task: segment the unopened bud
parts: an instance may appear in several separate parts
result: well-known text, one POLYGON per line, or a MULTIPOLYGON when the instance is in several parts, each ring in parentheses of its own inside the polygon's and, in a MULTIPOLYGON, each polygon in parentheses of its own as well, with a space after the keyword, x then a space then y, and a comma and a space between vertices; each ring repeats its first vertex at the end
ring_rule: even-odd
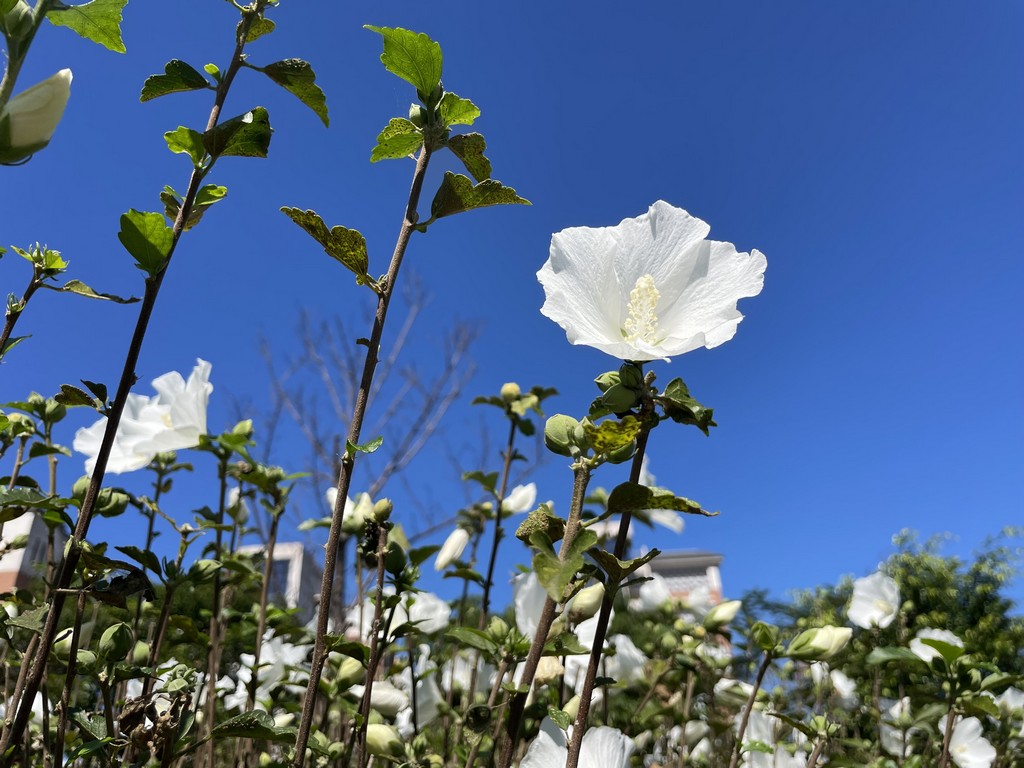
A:
POLYGON ((339 687, 346 689, 353 685, 361 683, 365 677, 366 670, 360 661, 352 657, 345 657, 340 664, 335 679, 339 687))
POLYGON ((506 403, 509 403, 517 399, 521 396, 521 388, 516 382, 509 382, 502 385, 500 392, 501 399, 506 403))
POLYGON ((114 662, 124 660, 134 644, 132 631, 129 625, 123 622, 119 622, 106 629, 102 635, 98 646, 100 653, 107 661, 114 662))
POLYGON ((851 638, 853 629, 847 627, 825 626, 804 631, 793 640, 785 651, 785 655, 793 660, 812 661, 821 661, 830 659, 845 647, 851 638))
POLYGON ((605 372, 593 380, 602 393, 606 392, 612 387, 620 384, 620 374, 617 372, 605 372))
POLYGON ((719 603, 712 608, 705 616, 703 622, 704 627, 711 629, 718 629, 730 623, 736 616, 742 604, 740 600, 732 600, 719 603))
POLYGON ((379 523, 384 522, 389 518, 393 510, 393 502, 389 499, 385 498, 379 500, 374 504, 372 514, 374 520, 379 523))
POLYGON ((571 718, 574 722, 577 716, 580 704, 580 695, 575 695, 563 706, 562 710, 571 718))
POLYGON ((564 668, 557 656, 544 656, 539 660, 534 677, 535 684, 539 686, 544 685, 555 680, 559 677, 564 674, 564 668))
POLYGON ((366 733, 366 749, 372 755, 379 757, 400 757, 404 752, 404 746, 399 733, 394 727, 381 723, 372 723, 367 726, 366 733))
POLYGON ((579 422, 571 416, 557 413, 548 419, 545 426, 544 437, 546 447, 554 453, 565 456, 573 456, 573 447, 576 447, 576 433, 580 426, 579 422))
POLYGON ((595 615, 600 608, 604 598, 605 588, 603 583, 598 582, 581 590, 573 599, 569 607, 569 619, 574 623, 579 623, 595 615))

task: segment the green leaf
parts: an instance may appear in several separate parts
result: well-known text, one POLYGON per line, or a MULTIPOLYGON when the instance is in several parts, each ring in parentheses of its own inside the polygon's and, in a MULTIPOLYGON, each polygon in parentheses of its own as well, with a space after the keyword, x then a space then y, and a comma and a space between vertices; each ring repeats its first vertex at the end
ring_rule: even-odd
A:
POLYGON ((567 731, 571 726, 573 722, 573 718, 567 713, 564 710, 553 707, 548 707, 548 715, 555 724, 564 731, 567 731))
POLYGON ((86 380, 81 380, 87 389, 102 403, 106 403, 108 391, 106 385, 86 380))
POLYGON ((293 58, 273 63, 260 69, 272 80, 286 89, 312 110, 321 120, 325 126, 329 125, 328 111, 324 93, 315 83, 315 74, 310 64, 304 60, 293 58))
POLYGON ((71 503, 70 499, 54 496, 47 496, 34 489, 21 487, 10 489, 0 486, 0 522, 7 522, 21 516, 28 509, 51 510, 61 510, 71 503))
POLYGON ((63 446, 55 444, 48 444, 40 442, 34 442, 29 449, 29 459, 45 456, 56 455, 63 455, 71 457, 72 453, 69 449, 63 446))
POLYGON ((639 557, 624 561, 618 559, 611 553, 593 547, 588 553, 607 575, 609 584, 617 585, 644 565, 649 562, 661 552, 655 548, 639 557))
POLYGON ((486 148, 486 144, 483 135, 476 133, 470 133, 450 137, 447 143, 449 148, 463 163, 472 176, 479 182, 490 178, 492 170, 491 163, 483 154, 486 148))
POLYGON ((471 480, 480 484, 483 489, 493 494, 495 493, 498 479, 498 472, 485 473, 479 470, 472 471, 463 473, 462 478, 463 481, 471 480))
MULTIPOLYGON (((0 0, 0 14, 6 14, 18 4, 18 0, 0 0)), ((1 249, 0 253, 2 253, 1 249)))
POLYGON ((89 298, 101 300, 107 300, 121 304, 129 304, 138 302, 139 298, 133 297, 124 298, 111 294, 98 292, 93 289, 80 280, 74 279, 67 281, 61 288, 53 289, 63 292, 69 292, 89 298))
POLYGON ((368 266, 368 256, 365 239, 358 231, 340 226, 335 226, 329 230, 320 216, 314 211, 295 208, 283 207, 282 212, 314 238, 324 248, 325 252, 354 273, 358 284, 369 283, 368 266))
POLYGON ((273 742, 290 743, 294 740, 296 729, 291 727, 279 727, 275 725, 273 717, 265 711, 255 710, 231 718, 216 725, 212 729, 211 734, 214 739, 237 738, 260 739, 273 742))
POLYGON ((346 452, 354 456, 355 452, 371 454, 380 448, 383 442, 383 436, 379 436, 363 444, 356 444, 346 440, 346 452))
POLYGON ((409 120, 402 118, 392 118, 387 125, 377 137, 377 144, 371 152, 371 162, 377 162, 384 159, 400 159, 405 158, 414 153, 422 146, 423 136, 420 130, 409 120))
POLYGON ((152 551, 129 545, 123 546, 115 546, 116 549, 137 562, 158 576, 161 574, 161 570, 159 561, 157 557, 152 551))
POLYGON ((384 49, 380 58, 386 69, 414 86, 425 101, 440 83, 443 59, 440 45, 425 34, 417 33, 401 28, 390 28, 365 25, 364 28, 382 34, 384 49))
POLYGON ((491 638, 489 634, 481 630, 467 627, 456 627, 448 630, 445 634, 446 637, 456 640, 463 645, 471 647, 489 654, 496 655, 499 650, 499 646, 497 642, 491 638))
POLYGON ((576 635, 570 632, 559 634, 551 640, 545 643, 542 656, 560 656, 589 654, 591 649, 583 646, 576 635))
POLYGON ((171 93, 210 88, 210 84, 204 76, 190 65, 183 61, 175 59, 168 62, 165 66, 165 75, 152 75, 145 80, 140 97, 142 103, 171 93))
POLYGON ((138 267, 152 276, 158 274, 163 267, 170 252, 174 234, 161 213, 143 212, 131 209, 120 217, 120 229, 118 236, 121 243, 136 261, 138 267))
POLYGON ((47 13, 47 19, 55 26, 67 27, 84 38, 97 43, 114 52, 124 53, 126 49, 122 39, 120 25, 122 18, 122 11, 128 0, 93 0, 84 4, 72 6, 63 5, 47 13))
POLYGON ((277 25, 274 22, 261 16, 255 19, 250 26, 246 36, 246 42, 250 43, 274 31, 277 25))
POLYGON ((910 663, 911 664, 919 665, 924 663, 921 659, 908 648, 900 647, 877 647, 870 652, 866 659, 867 665, 879 665, 894 662, 902 664, 910 663))
POLYGON ((368 663, 370 655, 370 649, 364 644, 348 640, 343 635, 335 634, 328 634, 324 636, 327 650, 333 652, 337 652, 341 654, 355 659, 363 663, 364 665, 368 663))
POLYGON ((965 653, 964 648, 941 640, 929 638, 921 638, 922 644, 926 645, 936 650, 947 664, 951 664, 962 655, 965 653))
POLYGON ((596 543, 597 537, 591 530, 581 530, 567 551, 563 550, 562 559, 555 553, 551 542, 543 532, 535 532, 530 539, 530 543, 536 550, 533 560, 533 567, 541 584, 552 599, 560 602, 564 602, 566 588, 577 572, 584 566, 584 552, 596 543))
POLYGON ((82 406, 95 407, 95 403, 94 399, 84 391, 77 387, 67 384, 62 384, 60 388, 62 390, 53 398, 60 404, 70 407, 82 406))
POLYGON ((663 393, 656 398, 663 405, 666 415, 678 423, 695 425, 708 436, 710 427, 718 426, 713 420, 713 409, 705 408, 691 396, 687 387, 680 377, 669 382, 663 393))
MULTIPOLYGON (((189 212, 188 219, 183 226, 186 231, 197 225, 209 207, 224 199, 227 193, 227 187, 209 184, 201 187, 189 212)), ((165 186, 159 197, 165 206, 165 215, 172 220, 176 220, 182 203, 181 196, 171 187, 165 186)))
POLYGON ((17 617, 9 618, 6 623, 10 626, 18 627, 33 632, 39 632, 42 628, 48 610, 48 606, 45 604, 35 608, 21 612, 17 617))
POLYGON ((431 216, 436 219, 477 208, 502 204, 531 204, 528 200, 519 197, 513 188, 503 186, 499 181, 489 179, 482 181, 474 186, 472 181, 466 176, 446 172, 443 180, 431 204, 431 216))
POLYGON ((175 153, 184 153, 190 156, 196 168, 200 168, 207 155, 203 142, 203 134, 183 126, 179 126, 176 130, 165 133, 164 137, 169 149, 175 153))
POLYGON ((682 497, 677 497, 671 492, 663 489, 651 488, 635 483, 625 482, 616 487, 609 496, 607 510, 613 514, 622 513, 627 511, 631 513, 653 509, 667 509, 690 514, 695 514, 709 517, 718 516, 719 512, 710 512, 703 509, 699 503, 682 497))
POLYGON ((209 154, 214 157, 229 156, 266 158, 272 133, 267 110, 262 107, 255 107, 250 111, 223 122, 203 134, 203 144, 209 154))
POLYGON ((583 428, 588 440, 596 454, 606 454, 615 452, 631 444, 639 433, 642 426, 641 422, 633 416, 625 416, 621 421, 607 420, 598 425, 584 422, 583 428))
POLYGON ((438 106, 440 115, 446 127, 453 125, 471 125, 480 114, 479 108, 470 100, 461 98, 452 92, 445 92, 438 106))
POLYGON ((11 349, 24 340, 30 338, 30 335, 24 335, 26 336, 10 337, 0 351, 0 359, 11 349))

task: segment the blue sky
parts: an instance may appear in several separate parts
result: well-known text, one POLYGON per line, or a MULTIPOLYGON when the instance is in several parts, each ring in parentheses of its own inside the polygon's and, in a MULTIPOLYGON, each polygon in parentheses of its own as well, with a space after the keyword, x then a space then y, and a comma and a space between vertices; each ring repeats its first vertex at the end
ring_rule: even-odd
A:
MULTIPOLYGON (((538 313, 544 295, 534 275, 546 258, 551 233, 569 226, 610 226, 663 199, 711 223, 712 237, 765 252, 769 264, 763 294, 740 303, 746 317, 731 343, 653 365, 662 382, 681 375, 721 424, 708 439, 695 430, 663 428, 649 452, 658 482, 723 513, 716 520, 690 519, 683 535, 640 532, 638 544, 721 551, 726 593, 764 585, 777 593, 870 572, 891 550, 890 537, 902 528, 953 535, 945 551, 965 555, 1004 525, 1024 523, 1021 304, 1024 183, 1024 8, 1013 2, 567 3, 451 10, 413 3, 285 3, 271 13, 279 30, 249 48, 255 65, 295 56, 310 60, 329 101, 331 127, 257 72, 243 72, 224 113, 266 105, 275 131, 268 160, 221 160, 209 181, 227 185, 230 195, 183 241, 167 278, 138 370, 141 390, 165 370, 190 370, 197 356, 213 362, 210 431, 228 427, 239 403, 251 404, 257 421, 270 407, 260 338, 284 356, 296 350, 296 317, 340 315, 357 328, 368 294, 277 210, 282 205, 316 209, 328 222, 360 229, 370 245, 371 273, 386 270, 412 172, 409 161, 367 162, 376 135, 390 117, 405 115, 414 93, 379 64, 380 38, 361 25, 400 26, 428 33, 443 45, 445 86, 478 104, 495 176, 534 202, 532 207, 492 208, 447 219, 413 240, 407 261, 432 297, 410 345, 410 360, 430 371, 446 328, 459 321, 478 328, 475 376, 431 447, 389 491, 411 529, 449 516, 468 500, 449 455, 475 469, 482 422, 496 446, 505 430, 492 414, 467 405, 473 394, 494 394, 505 380, 558 388, 548 410, 581 415, 595 394, 591 379, 616 363, 597 351, 568 345, 562 330, 538 313)), ((130 2, 123 23, 127 55, 115 55, 60 29, 43 27, 19 81, 19 90, 67 66, 75 71, 71 101, 52 145, 24 167, 5 169, 0 198, 0 243, 24 246, 38 239, 63 252, 74 276, 103 291, 141 294, 141 277, 116 239, 117 218, 128 207, 156 211, 162 185, 185 187, 189 163, 167 151, 161 134, 180 125, 205 126, 208 94, 174 95, 140 105, 140 84, 172 58, 224 64, 232 46, 233 11, 228 4, 181 0, 173 5, 130 2)), ((30 305, 18 330, 34 334, 3 366, 5 401, 83 378, 115 383, 136 310, 46 294, 30 305)), ((529 476, 564 512, 572 481, 563 461, 554 456, 529 476)), ((294 427, 281 426, 272 460, 302 470, 308 453, 294 427)), ((177 516, 210 501, 210 467, 175 499, 177 516)), ((19 259, 0 262, 4 292, 20 290, 27 277, 19 259)), ((593 482, 610 488, 626 477, 625 467, 601 469, 593 482)), ((430 195, 453 158, 438 157, 426 186, 430 195)), ((132 528, 122 522, 95 532, 116 541, 132 528)), ((505 574, 526 554, 510 539, 505 574)), ((324 513, 311 497, 298 497, 305 517, 324 513)), ((78 475, 77 459, 62 471, 68 484, 78 475)), ((118 478, 142 491, 143 475, 118 478)))

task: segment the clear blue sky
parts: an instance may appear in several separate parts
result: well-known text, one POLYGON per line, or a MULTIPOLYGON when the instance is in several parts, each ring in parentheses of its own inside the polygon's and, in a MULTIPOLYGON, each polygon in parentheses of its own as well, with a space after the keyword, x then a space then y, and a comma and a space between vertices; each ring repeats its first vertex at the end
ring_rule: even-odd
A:
MULTIPOLYGON (((708 439, 693 429, 660 429, 649 451, 658 482, 723 513, 717 520, 690 519, 683 535, 641 533, 639 543, 720 551, 727 594, 762 585, 779 592, 870 572, 891 550, 890 537, 903 527, 954 535, 946 551, 965 554, 1007 524, 1024 524, 1022 376, 1024 188, 1024 7, 1014 2, 580 2, 452 7, 416 3, 284 2, 272 13, 279 30, 249 48, 255 65, 297 55, 312 62, 331 109, 329 130, 294 98, 255 72, 243 72, 225 111, 228 116, 266 105, 275 131, 268 160, 223 159, 209 180, 229 187, 229 196, 185 239, 171 267, 138 370, 141 390, 165 370, 190 370, 197 356, 213 362, 212 432, 228 426, 240 401, 266 412, 269 386, 258 348, 261 336, 283 353, 293 350, 298 312, 357 320, 368 294, 277 210, 282 205, 315 208, 328 222, 360 229, 370 244, 371 273, 386 270, 412 169, 408 161, 367 162, 379 128, 407 111, 413 90, 379 65, 380 37, 360 28, 367 23, 425 31, 443 45, 445 87, 479 104, 495 176, 534 202, 532 206, 488 209, 448 219, 413 240, 408 260, 433 297, 414 340, 412 358, 429 370, 446 327, 458 319, 479 327, 475 377, 431 450, 409 469, 407 486, 390 485, 400 515, 445 518, 467 501, 447 454, 470 460, 485 416, 496 445, 504 431, 493 414, 468 407, 471 395, 496 393, 504 380, 558 388, 549 410, 582 415, 595 393, 591 379, 615 363, 597 351, 567 345, 562 330, 538 313, 544 295, 534 275, 546 258, 551 233, 569 226, 615 224, 661 198, 708 221, 714 238, 763 251, 769 262, 763 294, 739 305, 746 317, 731 343, 653 365, 663 382, 681 375, 721 424, 708 439)), ((235 13, 228 4, 194 0, 165 4, 134 1, 124 11, 125 56, 115 55, 60 29, 43 27, 19 83, 19 90, 66 66, 74 70, 71 101, 52 145, 25 167, 0 170, 0 244, 49 243, 71 261, 71 274, 104 291, 141 294, 141 277, 116 239, 118 215, 130 207, 156 211, 162 185, 185 188, 189 162, 166 151, 162 134, 181 124, 202 129, 210 106, 207 93, 177 95, 140 105, 141 82, 171 58, 224 64, 231 47, 235 13)), ((35 336, 12 353, 2 372, 5 401, 83 378, 115 383, 136 311, 47 293, 30 306, 18 330, 35 336)), ((564 512, 572 481, 562 459, 553 458, 531 477, 564 512)), ((273 459, 291 469, 302 469, 308 451, 290 426, 278 435, 273 459)), ((27 276, 19 258, 0 262, 3 291, 20 291, 27 276)), ((182 489, 172 515, 212 501, 209 491, 182 489)), ((594 482, 610 488, 626 477, 624 467, 601 470, 594 482)), ((511 539, 503 574, 526 556, 511 539)), ((120 523, 95 530, 115 542, 128 530, 120 523)), ((438 158, 428 190, 454 159, 438 158)), ((324 513, 309 497, 300 499, 308 517, 324 513)), ((79 471, 77 457, 61 478, 69 484, 79 471)))

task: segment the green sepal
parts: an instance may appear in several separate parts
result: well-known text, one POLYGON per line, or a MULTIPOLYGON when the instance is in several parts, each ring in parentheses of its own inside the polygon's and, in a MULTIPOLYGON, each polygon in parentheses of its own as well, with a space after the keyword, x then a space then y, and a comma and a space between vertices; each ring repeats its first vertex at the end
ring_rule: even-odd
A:
POLYGON ((479 182, 489 179, 492 171, 491 163, 483 154, 486 148, 486 143, 483 136, 477 132, 452 136, 447 140, 447 146, 462 162, 471 175, 479 182))
POLYGON ((780 639, 780 633, 779 628, 775 626, 762 621, 757 621, 750 629, 750 637, 754 644, 763 651, 774 654, 779 647, 780 639))
POLYGON ((718 516, 719 512, 710 512, 703 509, 699 503, 685 498, 676 496, 670 491, 658 488, 651 488, 635 483, 627 482, 619 485, 609 495, 607 505, 608 512, 612 514, 620 514, 627 511, 631 513, 653 509, 666 509, 684 513, 701 515, 708 517, 718 516))
POLYGON ((677 423, 696 425, 705 435, 709 435, 709 428, 717 425, 713 420, 713 409, 704 407, 690 395, 688 388, 679 377, 669 382, 663 393, 655 398, 664 406, 666 415, 677 423))
POLYGON ((86 39, 95 42, 112 51, 120 53, 126 52, 120 29, 123 9, 128 0, 93 0, 84 4, 71 6, 62 4, 45 15, 54 26, 65 26, 86 39))
POLYGON ((250 157, 266 158, 272 133, 267 110, 262 107, 256 107, 252 110, 223 122, 203 134, 203 144, 209 154, 215 158, 223 156, 250 157))
MULTIPOLYGON (((277 25, 271 20, 261 16, 255 19, 250 25, 246 37, 246 43, 250 43, 274 31, 277 25)), ((240 20, 239 27, 243 24, 240 20)))
POLYGON ((192 160, 194 167, 199 168, 203 166, 207 156, 207 152, 203 143, 203 134, 195 130, 180 126, 174 130, 165 133, 164 137, 168 147, 173 153, 183 153, 188 155, 192 160))
POLYGON ((611 553, 594 547, 588 553, 608 577, 607 583, 611 585, 617 585, 644 565, 660 554, 660 550, 655 548, 639 557, 624 561, 620 560, 611 553))
POLYGON ((364 25, 364 29, 379 33, 383 39, 384 50, 379 59, 388 71, 412 84, 426 101, 440 82, 442 70, 443 58, 440 45, 422 33, 417 33, 401 28, 392 28, 364 25))
POLYGON ((475 185, 467 176, 446 172, 442 182, 431 204, 431 214, 433 219, 437 219, 473 209, 494 205, 509 204, 519 204, 532 205, 529 201, 519 196, 513 188, 503 186, 500 182, 490 179, 482 181, 475 185))
POLYGON ((163 75, 153 75, 147 78, 143 86, 140 96, 140 101, 145 102, 172 93, 211 88, 210 84, 202 74, 184 61, 175 59, 168 62, 165 66, 163 75))
MULTIPOLYGON (((205 213, 211 206, 224 199, 227 193, 227 187, 209 184, 200 188, 189 212, 188 218, 184 225, 186 231, 197 225, 205 213)), ((177 219, 178 213, 182 204, 181 196, 171 187, 165 186, 159 197, 165 206, 165 215, 173 221, 177 219)))
POLYGON ((174 234, 161 213, 143 212, 131 209, 120 217, 120 228, 118 239, 135 260, 138 267, 152 276, 157 275, 162 269, 170 252, 174 234))
POLYGON ((313 210, 304 210, 282 206, 281 210, 294 222, 302 228, 324 248, 325 252, 355 274, 357 284, 375 284, 368 274, 368 254, 365 239, 357 230, 336 226, 328 229, 321 217, 313 210))
POLYGON ((325 96, 321 88, 315 84, 315 73, 310 64, 302 59, 293 58, 275 62, 259 69, 276 83, 280 85, 295 96, 318 116, 325 126, 329 125, 328 111, 325 96))
POLYGON ((377 162, 384 159, 403 159, 419 150, 423 143, 423 136, 421 131, 409 120, 402 118, 392 118, 377 137, 377 144, 371 152, 371 162, 377 162))
POLYGON ((480 110, 471 100, 462 98, 451 92, 445 92, 438 106, 438 111, 442 121, 446 127, 453 125, 472 125, 475 119, 480 116, 480 110))

